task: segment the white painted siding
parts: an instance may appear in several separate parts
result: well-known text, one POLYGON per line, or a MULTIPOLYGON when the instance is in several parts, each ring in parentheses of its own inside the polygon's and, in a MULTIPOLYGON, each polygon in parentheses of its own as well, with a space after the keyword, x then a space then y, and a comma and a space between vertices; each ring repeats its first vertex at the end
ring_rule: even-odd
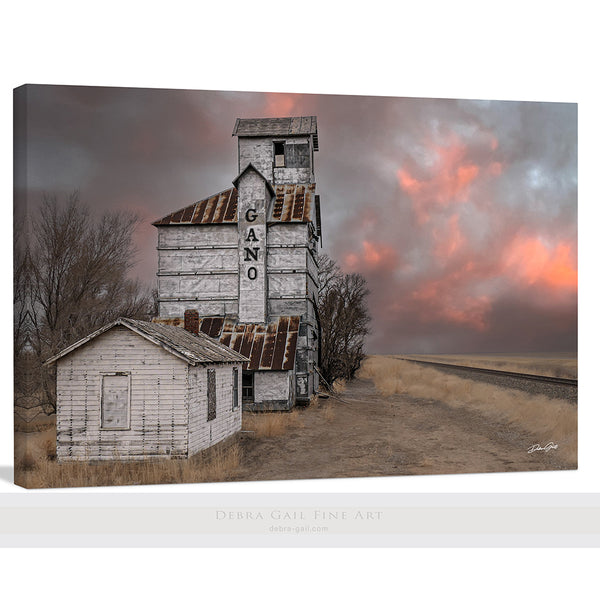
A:
POLYGON ((236 224, 225 224, 205 225, 171 225, 162 227, 158 227, 158 247, 167 247, 191 245, 207 246, 212 245, 224 245, 229 244, 237 249, 237 228, 236 224))
POLYGON ((238 138, 238 173, 241 173, 250 163, 263 174, 265 178, 271 181, 273 180, 273 137, 268 138, 238 138))
POLYGON ((57 361, 57 454, 59 461, 80 460, 142 459, 156 457, 182 457, 189 456, 224 439, 241 428, 241 404, 236 410, 232 410, 232 373, 235 365, 241 375, 242 364, 219 364, 188 367, 188 363, 126 328, 118 326, 104 333, 57 361), (102 429, 101 421, 102 377, 110 373, 127 373, 129 378, 130 407, 129 412, 129 428, 117 430, 102 429), (207 368, 214 368, 216 373, 217 412, 214 420, 207 422, 207 368))
POLYGON ((159 227, 158 267, 159 317, 182 317, 187 308, 197 309, 201 315, 222 315, 233 314, 238 311, 238 230, 235 224, 222 224, 218 225, 159 227))
POLYGON ((256 371, 254 375, 255 399, 256 403, 275 401, 288 402, 290 395, 290 389, 291 377, 294 371, 256 371))
POLYGON ((57 455, 59 460, 99 460, 119 457, 131 459, 158 456, 185 456, 187 452, 188 413, 187 408, 187 363, 124 327, 115 327, 57 361, 57 455), (100 422, 102 373, 130 372, 130 428, 126 430, 102 430, 100 422))
POLYGON ((190 456, 222 440, 240 430, 242 419, 241 394, 241 365, 237 365, 238 371, 238 407, 233 409, 232 397, 233 385, 233 365, 201 365, 189 368, 190 398, 190 429, 189 452, 190 456), (210 421, 207 420, 208 412, 207 369, 214 369, 216 377, 216 391, 217 397, 216 418, 210 421))
POLYGON ((268 246, 284 244, 287 245, 299 245, 303 246, 308 244, 308 223, 274 223, 269 225, 268 246))

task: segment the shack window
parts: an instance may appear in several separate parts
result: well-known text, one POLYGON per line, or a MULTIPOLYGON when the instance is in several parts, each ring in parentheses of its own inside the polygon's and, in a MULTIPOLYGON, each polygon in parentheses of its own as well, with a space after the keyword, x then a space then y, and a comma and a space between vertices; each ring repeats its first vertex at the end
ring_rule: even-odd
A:
POLYGON ((285 142, 274 142, 274 147, 275 167, 285 167, 285 142))
POLYGON ((254 373, 246 371, 242 373, 242 400, 243 404, 250 403, 254 402, 254 373))
POLYGON ((128 373, 119 373, 115 374, 106 374, 102 376, 101 405, 101 429, 129 429, 130 387, 130 378, 128 373))
POLYGON ((239 406, 239 401, 238 378, 238 368, 233 367, 232 384, 232 404, 233 410, 239 406))
POLYGON ((208 412, 207 421, 215 420, 216 416, 216 377, 214 369, 208 369, 207 374, 207 386, 208 408, 208 412))

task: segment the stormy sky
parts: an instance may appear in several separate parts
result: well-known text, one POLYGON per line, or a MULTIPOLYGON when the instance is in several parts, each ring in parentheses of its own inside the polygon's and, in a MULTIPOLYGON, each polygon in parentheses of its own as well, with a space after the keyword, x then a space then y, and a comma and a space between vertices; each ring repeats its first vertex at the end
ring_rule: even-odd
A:
POLYGON ((370 287, 369 306, 373 318, 367 350, 380 353, 569 352, 577 348, 577 106, 572 104, 313 95, 48 86, 32 86, 28 91, 25 153, 19 157, 27 167, 27 188, 17 190, 16 200, 33 210, 45 192, 62 197, 76 189, 94 211, 132 209, 144 219, 135 237, 139 250, 136 276, 153 285, 157 266, 155 219, 231 186, 236 173, 237 143, 231 135, 236 118, 317 115, 320 151, 315 155, 317 190, 320 194, 323 225, 323 248, 344 270, 363 273, 370 287))

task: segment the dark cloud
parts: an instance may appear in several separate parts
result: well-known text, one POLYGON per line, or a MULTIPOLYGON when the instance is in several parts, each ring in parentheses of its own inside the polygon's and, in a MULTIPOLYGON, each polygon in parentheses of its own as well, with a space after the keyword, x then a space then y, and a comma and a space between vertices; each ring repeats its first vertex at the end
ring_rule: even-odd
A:
POLYGON ((137 239, 140 250, 139 277, 152 282, 156 269, 156 234, 151 220, 228 187, 237 172, 237 141, 230 136, 237 117, 318 115, 320 151, 316 156, 317 183, 322 201, 324 247, 345 269, 361 271, 368 279, 373 320, 369 349, 376 352, 567 351, 576 349, 577 287, 577 117, 576 105, 529 102, 505 102, 401 98, 47 86, 33 86, 28 89, 26 154, 27 188, 17 192, 35 206, 43 192, 66 194, 76 188, 94 210, 129 208, 138 211, 145 221, 137 239))

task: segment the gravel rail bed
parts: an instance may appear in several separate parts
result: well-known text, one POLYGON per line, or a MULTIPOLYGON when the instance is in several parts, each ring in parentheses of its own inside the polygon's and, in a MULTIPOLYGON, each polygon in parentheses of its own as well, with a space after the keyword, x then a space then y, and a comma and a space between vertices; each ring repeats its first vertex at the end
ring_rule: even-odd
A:
MULTIPOLYGON (((577 404, 577 386, 533 380, 529 380, 502 374, 497 374, 483 373, 476 371, 472 371, 446 364, 427 363, 427 366, 443 372, 448 372, 464 378, 507 388, 517 389, 533 395, 542 394, 548 397, 563 400, 573 404, 577 404)), ((425 361, 411 361, 421 365, 425 366, 425 361)))

